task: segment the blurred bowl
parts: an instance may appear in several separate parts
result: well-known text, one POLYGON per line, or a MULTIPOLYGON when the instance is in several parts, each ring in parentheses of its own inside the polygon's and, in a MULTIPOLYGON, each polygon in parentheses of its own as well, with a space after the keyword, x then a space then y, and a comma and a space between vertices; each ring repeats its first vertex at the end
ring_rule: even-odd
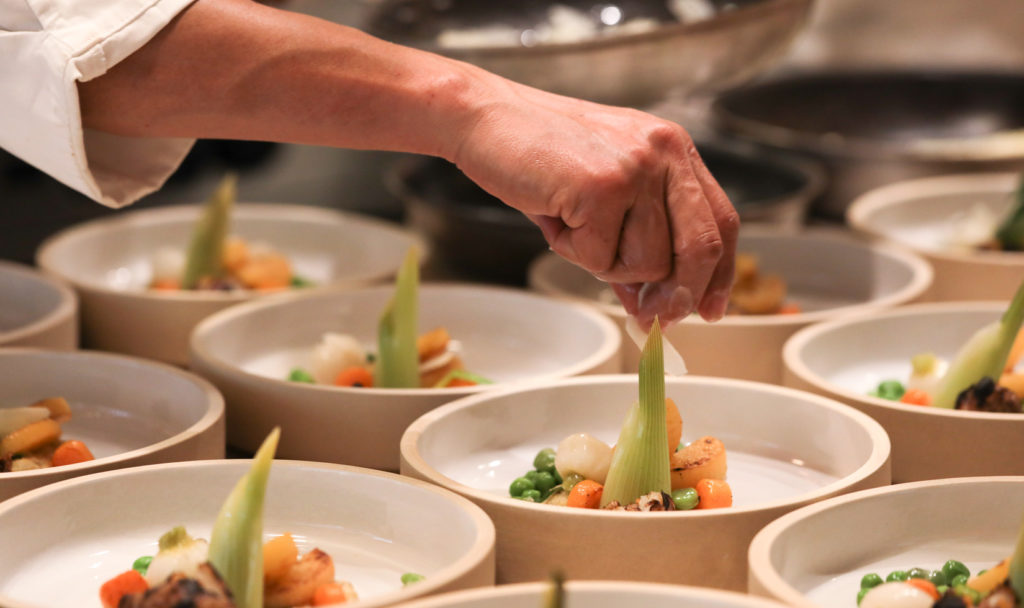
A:
MULTIPOLYGON (((274 426, 282 426, 283 434, 278 453, 287 458, 343 463, 397 471, 399 464, 399 441, 405 428, 419 416, 448 401, 493 388, 487 385, 463 387, 403 389, 355 388, 297 383, 285 380, 293 366, 308 367, 314 347, 326 331, 347 332, 375 352, 378 317, 395 292, 392 286, 383 286, 350 291, 333 290, 247 304, 217 314, 199 324, 192 338, 191 367, 216 385, 225 395, 228 411, 228 444, 252 452, 274 426)), ((466 368, 501 385, 531 379, 552 379, 581 374, 602 373, 619 370, 620 337, 615 325, 595 311, 516 290, 466 285, 423 285, 420 290, 420 329, 426 330, 443 325, 461 345, 466 368)))
POLYGON ((740 83, 759 73, 780 58, 807 19, 812 0, 714 0, 697 4, 709 13, 689 23, 675 21, 663 0, 631 1, 609 5, 571 0, 532 2, 509 4, 457 0, 441 3, 424 0, 391 0, 381 3, 366 25, 370 33, 394 42, 415 46, 474 64, 515 81, 557 93, 615 105, 644 106, 661 99, 672 89, 688 92, 712 90, 740 83), (625 20, 635 17, 658 19, 661 23, 649 31, 600 35, 572 42, 529 45, 498 43, 485 36, 471 46, 442 46, 438 37, 444 32, 479 28, 502 24, 533 31, 536 24, 547 19, 547 8, 556 5, 576 7, 591 15, 610 6, 625 20))
MULTIPOLYGON (((765 599, 715 590, 677 586, 613 581, 568 581, 565 586, 565 608, 619 608, 623 606, 639 606, 667 605, 679 608, 783 608, 780 604, 765 599)), ((545 595, 551 587, 548 583, 510 585, 466 591, 444 595, 403 605, 403 608, 538 608, 544 606, 545 595)))
MULTIPOLYGON (((165 365, 127 357, 91 352, 61 352, 14 348, 0 350, 0 403, 5 407, 27 406, 43 398, 63 396, 72 408, 72 419, 61 424, 64 438, 82 440, 97 459, 88 462, 28 471, 0 473, 0 501, 51 483, 96 472, 148 464, 224 457, 224 401, 220 394, 207 382, 193 375, 165 365)), ((3 555, 11 545, 5 534, 5 538, 3 555)))
POLYGON ((498 583, 545 579, 551 571, 562 570, 568 579, 610 579, 678 583, 738 590, 746 588, 742 560, 754 533, 770 521, 795 508, 839 493, 889 484, 889 440, 880 426, 865 415, 829 400, 788 389, 733 380, 691 377, 666 377, 666 394, 678 404, 684 423, 684 443, 705 435, 717 436, 728 448, 729 478, 735 502, 733 507, 707 510, 639 513, 559 507, 525 502, 508 496, 509 483, 529 470, 539 449, 555 446, 570 433, 587 432, 610 444, 617 438, 629 405, 637 399, 637 376, 618 375, 577 378, 474 395, 438 408, 415 421, 402 438, 402 473, 438 484, 469 498, 487 512, 496 525, 498 583))
MULTIPOLYGON (((748 228, 741 229, 738 251, 753 253, 758 257, 761 272, 781 275, 788 285, 786 301, 798 304, 803 312, 791 314, 759 315, 729 315, 714 324, 693 316, 665 330, 665 335, 683 356, 691 373, 776 383, 781 383, 783 375, 782 348, 786 340, 799 329, 826 320, 874 312, 918 300, 928 291, 933 275, 928 264, 914 254, 881 243, 871 244, 856 240, 841 232, 824 229, 809 229, 797 234, 748 228)), ((530 287, 544 294, 594 305, 624 328, 627 315, 608 286, 584 271, 553 255, 547 255, 537 260, 530 269, 530 287)), ((623 372, 635 373, 639 360, 639 349, 623 334, 623 372)))
MULTIPOLYGON (((223 308, 266 295, 256 291, 159 291, 147 289, 152 277, 151 257, 163 246, 185 250, 202 206, 190 205, 132 212, 71 227, 51 237, 39 248, 38 265, 73 285, 81 299, 83 339, 87 347, 136 355, 178 365, 187 363, 188 335, 199 320, 223 308)), ((290 205, 238 204, 233 211, 231 232, 252 241, 265 241, 288 256, 296 273, 320 285, 362 285, 386 281, 394 276, 407 250, 413 245, 426 249, 416 236, 389 223, 328 209, 290 205)))
MULTIPOLYGON (((337 579, 351 581, 360 595, 359 606, 383 607, 430 594, 494 584, 494 527, 484 514, 468 501, 432 486, 390 474, 328 464, 276 461, 271 471, 264 512, 264 540, 291 531, 302 552, 318 547, 333 557, 337 579), (425 575, 425 580, 402 588, 400 576, 407 571, 425 575)), ((0 504, 0 533, 6 541, 0 556, 0 604, 10 608, 99 608, 99 589, 103 582, 129 568, 138 556, 155 554, 159 537, 173 526, 184 525, 193 536, 208 539, 223 500, 251 465, 249 461, 208 461, 148 466, 89 476, 44 488, 0 504), (52 584, 57 571, 60 584, 52 584)))
POLYGON ((824 163, 829 171, 829 186, 815 208, 816 213, 840 220, 853 198, 875 187, 910 178, 951 173, 1024 169, 1024 76, 1016 73, 954 72, 855 72, 803 74, 782 78, 723 93, 713 104, 714 123, 725 133, 769 147, 805 154, 824 163))
POLYGON ((845 495, 797 510, 768 525, 755 536, 749 551, 749 590, 756 595, 769 597, 795 607, 855 608, 862 575, 873 572, 879 574, 916 567, 937 570, 949 559, 961 561, 974 573, 991 567, 1012 553, 1020 522, 1021 506, 1024 502, 1024 477, 978 477, 903 484, 845 495))
POLYGON ((0 260, 0 347, 12 347, 17 346, 47 348, 61 350, 75 350, 78 345, 78 299, 71 288, 29 267, 0 260))
POLYGON ((933 300, 947 301, 1010 299, 1024 276, 1024 252, 971 251, 953 246, 954 231, 960 230, 954 220, 964 217, 976 206, 981 206, 996 217, 1004 217, 1014 207, 1013 194, 1020 177, 1012 173, 992 174, 953 175, 904 181, 872 190, 857 198, 847 210, 847 220, 852 227, 870 236, 895 242, 910 248, 928 260, 935 272, 935 280, 930 295, 933 300))
POLYGON ((978 329, 1000 317, 1007 306, 1006 302, 924 304, 876 313, 869 317, 839 320, 810 327, 797 332, 784 346, 785 385, 825 396, 850 405, 869 415, 884 426, 893 441, 893 477, 896 482, 979 475, 1024 475, 1024 415, 955 410, 904 404, 869 396, 882 380, 898 379, 905 384, 911 372, 911 357, 922 352, 931 352, 949 361, 978 329))

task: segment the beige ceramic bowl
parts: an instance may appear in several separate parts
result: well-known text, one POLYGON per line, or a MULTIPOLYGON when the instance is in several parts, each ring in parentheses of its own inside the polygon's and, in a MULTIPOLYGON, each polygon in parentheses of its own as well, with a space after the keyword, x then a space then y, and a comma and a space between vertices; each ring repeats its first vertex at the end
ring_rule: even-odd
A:
MULTIPOLYGON (((644 583, 613 581, 571 581, 565 584, 565 608, 621 608, 629 606, 671 606, 675 608, 783 608, 780 604, 761 598, 711 589, 644 583)), ((546 583, 525 583, 451 593, 402 605, 402 608, 543 608, 545 596, 551 586, 546 583)))
POLYGON ((879 421, 889 434, 893 443, 893 479, 898 482, 977 475, 1024 475, 1024 415, 961 411, 901 404, 867 395, 883 380, 894 379, 906 383, 911 373, 911 359, 916 353, 931 352, 950 361, 974 332, 1001 316, 1008 304, 993 302, 922 304, 879 313, 870 317, 842 320, 810 327, 795 334, 784 347, 785 385, 826 396, 853 406, 879 421))
POLYGON ((938 569, 949 559, 961 561, 974 573, 989 568, 1012 553, 1021 522, 1021 507, 1024 503, 1024 477, 977 477, 910 483, 849 494, 797 510, 766 526, 753 540, 749 554, 749 587, 752 594, 771 597, 798 608, 855 608, 862 575, 875 572, 884 578, 888 572, 913 568, 938 569))
POLYGON ((69 350, 78 348, 78 300, 73 290, 63 284, 29 267, 0 260, 0 347, 19 346, 69 350))
POLYGON ((529 503, 508 497, 509 483, 531 469, 535 453, 573 433, 587 432, 609 443, 615 442, 628 408, 637 397, 637 376, 615 375, 572 379, 471 396, 432 411, 413 423, 402 438, 402 472, 458 492, 481 506, 495 522, 498 535, 498 582, 542 580, 552 571, 560 568, 569 579, 604 579, 664 582, 743 590, 746 582, 744 561, 748 544, 756 531, 773 519, 800 506, 841 493, 889 484, 889 441, 882 428, 865 415, 827 399, 770 385, 726 379, 688 377, 667 379, 666 393, 678 404, 684 423, 683 441, 691 441, 706 434, 719 437, 726 446, 734 506, 726 509, 651 513, 600 511, 529 503))
POLYGON ((1013 205, 1013 193, 1020 176, 1012 173, 943 176, 899 182, 870 191, 854 201, 847 211, 847 219, 851 226, 864 233, 908 246, 926 258, 934 268, 935 276, 931 299, 941 301, 1010 299, 1024 276, 1024 254, 1016 252, 957 251, 950 243, 955 217, 965 215, 974 205, 980 205, 998 216, 1005 215, 1013 205))
POLYGON ((61 396, 66 397, 72 408, 72 420, 62 424, 64 438, 82 440, 97 459, 89 462, 32 471, 0 473, 0 501, 50 483, 95 472, 148 464, 224 457, 224 403, 220 394, 206 381, 175 368, 128 357, 91 352, 60 352, 13 348, 0 350, 0 403, 4 408, 28 405, 43 398, 61 396))
MULTIPOLYGON (((191 367, 210 380, 224 393, 228 406, 228 444, 252 452, 272 427, 280 425, 284 431, 279 449, 281 457, 349 464, 389 470, 399 469, 398 443, 406 427, 419 416, 448 401, 490 388, 485 386, 432 389, 349 388, 288 382, 284 379, 295 365, 308 368, 313 348, 326 331, 349 333, 375 352, 377 320, 395 291, 391 285, 351 291, 326 290, 273 301, 256 302, 219 313, 198 325, 192 339, 191 367)), ((443 326, 463 345, 462 357, 469 370, 502 385, 529 379, 551 379, 583 374, 606 373, 619 369, 620 333, 608 319, 586 307, 556 301, 518 290, 455 284, 422 286, 420 290, 420 330, 443 326)))
MULTIPOLYGON (((92 221, 63 231, 43 243, 37 257, 40 266, 73 284, 81 299, 83 341, 87 347, 130 354, 179 365, 187 363, 188 334, 201 319, 228 306, 258 297, 259 292, 159 292, 146 289, 152 277, 151 256, 163 246, 185 250, 201 207, 188 205, 124 213, 115 217, 92 221)), ((234 211, 231 232, 252 241, 265 241, 288 256, 297 274, 319 285, 340 284, 351 286, 382 282, 393 277, 411 245, 425 251, 422 241, 409 232, 382 221, 328 209, 290 205, 239 204, 234 211)))
MULTIPOLYGON (((758 255, 762 272, 781 275, 787 281, 789 301, 799 304, 804 312, 797 314, 752 316, 728 316, 713 325, 695 316, 668 329, 664 334, 683 356, 691 373, 775 383, 782 381, 781 350, 785 340, 800 328, 829 319, 870 312, 915 301, 924 295, 932 280, 931 268, 916 255, 887 246, 866 244, 837 231, 819 229, 797 234, 746 229, 741 233, 738 250, 758 255)), ((595 304, 623 328, 627 316, 608 286, 581 269, 552 254, 537 259, 530 271, 530 285, 541 293, 595 304)), ((627 336, 623 342, 623 372, 636 373, 640 350, 627 336)))
MULTIPOLYGON (((360 606, 380 607, 429 594, 494 584, 494 527, 487 517, 468 501, 430 485, 394 475, 335 465, 277 460, 271 470, 264 515, 264 538, 291 532, 304 553, 317 546, 333 557, 337 579, 352 582, 361 597, 360 606), (406 572, 417 572, 427 578, 403 589, 399 578, 406 572)), ((0 504, 0 533, 5 543, 0 558, 0 604, 8 608, 99 608, 98 588, 106 580, 130 568, 137 556, 155 554, 159 535, 180 524, 192 534, 207 540, 221 505, 235 483, 248 471, 251 462, 223 460, 148 466, 88 476, 47 487, 0 504)))

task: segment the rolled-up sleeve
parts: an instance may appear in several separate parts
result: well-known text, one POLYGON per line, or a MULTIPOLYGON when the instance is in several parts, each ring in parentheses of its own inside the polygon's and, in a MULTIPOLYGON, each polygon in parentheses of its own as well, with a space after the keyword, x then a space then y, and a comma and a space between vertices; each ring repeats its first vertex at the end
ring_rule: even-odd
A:
POLYGON ((0 5, 0 146, 73 188, 112 208, 126 205, 159 188, 185 156, 195 140, 171 138, 142 138, 124 137, 83 129, 76 82, 95 79, 145 44, 194 0, 1 0, 0 5))

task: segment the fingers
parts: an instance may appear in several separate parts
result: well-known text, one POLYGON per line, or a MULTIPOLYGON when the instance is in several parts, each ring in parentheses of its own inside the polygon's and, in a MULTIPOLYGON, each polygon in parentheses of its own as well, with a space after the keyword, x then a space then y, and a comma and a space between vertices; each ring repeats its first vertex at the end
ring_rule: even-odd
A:
POLYGON ((711 211, 717 225, 723 246, 722 253, 704 296, 699 302, 698 311, 705 320, 716 321, 723 317, 727 309, 731 287, 734 279, 735 267, 735 254, 739 231, 740 222, 738 214, 726 195, 707 169, 691 142, 689 156, 697 178, 711 207, 711 211))

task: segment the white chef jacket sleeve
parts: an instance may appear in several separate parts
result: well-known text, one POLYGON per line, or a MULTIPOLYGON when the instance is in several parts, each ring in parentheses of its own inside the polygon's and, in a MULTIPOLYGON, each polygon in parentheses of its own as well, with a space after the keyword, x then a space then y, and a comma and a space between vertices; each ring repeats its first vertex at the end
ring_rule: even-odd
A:
POLYGON ((106 205, 122 207, 159 188, 181 162, 195 140, 171 138, 132 138, 83 129, 76 82, 97 78, 146 43, 194 0, 0 0, 0 146, 73 188, 106 205))

